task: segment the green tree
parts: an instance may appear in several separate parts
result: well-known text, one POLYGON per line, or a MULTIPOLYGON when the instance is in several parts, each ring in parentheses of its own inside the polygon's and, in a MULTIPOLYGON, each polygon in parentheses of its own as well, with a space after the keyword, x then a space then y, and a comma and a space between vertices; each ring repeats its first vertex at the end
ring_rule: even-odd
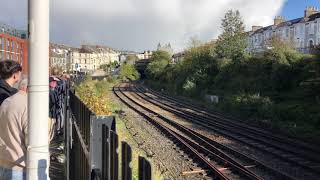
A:
POLYGON ((166 71, 167 66, 170 64, 171 57, 170 56, 168 52, 160 50, 154 52, 150 60, 151 61, 148 65, 146 69, 146 74, 147 78, 155 80, 158 80, 163 79, 162 77, 166 71))
POLYGON ((213 78, 217 75, 218 71, 218 67, 216 54, 215 53, 212 47, 209 43, 208 45, 204 45, 194 48, 189 49, 186 53, 185 58, 185 66, 187 70, 188 68, 187 75, 187 79, 186 83, 190 84, 190 82, 194 83, 195 87, 199 88, 199 90, 203 90, 207 89, 209 85, 213 84, 213 78))
POLYGON ((154 52, 153 52, 152 56, 150 60, 153 61, 158 61, 163 60, 170 61, 171 59, 171 57, 169 53, 165 51, 159 50, 154 52))
POLYGON ((222 20, 222 25, 223 33, 220 35, 216 44, 216 48, 215 49, 217 54, 222 58, 228 58, 233 60, 234 61, 238 61, 242 60, 245 56, 245 49, 247 45, 246 40, 246 34, 244 30, 244 25, 241 15, 240 17, 240 13, 238 10, 234 11, 233 10, 229 10, 225 15, 225 16, 222 20))
POLYGON ((126 63, 125 63, 121 66, 120 71, 119 78, 122 80, 136 80, 140 78, 140 76, 139 72, 135 69, 134 65, 126 63))
POLYGON ((166 72, 166 68, 169 64, 169 61, 165 59, 162 59, 153 61, 150 64, 149 63, 146 69, 146 74, 148 78, 155 80, 160 80, 162 76, 166 72))
POLYGON ((119 67, 119 63, 116 61, 112 62, 111 62, 107 64, 104 64, 100 65, 100 69, 102 69, 106 72, 108 72, 112 69, 115 69, 118 65, 119 67))
POLYGON ((265 51, 263 57, 268 60, 271 60, 274 64, 289 65, 294 63, 303 58, 303 55, 295 50, 293 43, 287 42, 282 40, 278 37, 274 37, 270 39, 268 43, 272 46, 271 47, 270 49, 265 51))

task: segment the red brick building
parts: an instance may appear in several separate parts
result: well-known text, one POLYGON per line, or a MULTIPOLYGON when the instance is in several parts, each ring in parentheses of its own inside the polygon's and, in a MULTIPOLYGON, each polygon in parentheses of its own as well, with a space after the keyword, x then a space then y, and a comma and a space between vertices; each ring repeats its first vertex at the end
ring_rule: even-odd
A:
POLYGON ((0 60, 11 59, 17 61, 22 64, 23 70, 23 74, 27 74, 28 72, 28 44, 27 40, 20 37, 9 35, 10 34, 0 32, 0 60))

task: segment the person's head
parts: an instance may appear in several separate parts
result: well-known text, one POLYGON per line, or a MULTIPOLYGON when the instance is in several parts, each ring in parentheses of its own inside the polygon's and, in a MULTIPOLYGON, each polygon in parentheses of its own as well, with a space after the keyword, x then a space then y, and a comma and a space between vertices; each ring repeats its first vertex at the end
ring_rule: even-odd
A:
POLYGON ((52 67, 50 71, 50 74, 53 76, 57 76, 61 74, 61 70, 57 67, 52 67))
POLYGON ((20 80, 21 73, 22 69, 21 65, 17 62, 12 60, 3 60, 5 61, 0 61, 0 78, 1 78, 7 82, 10 86, 12 86, 20 80))
POLYGON ((28 78, 24 77, 24 79, 23 77, 19 83, 18 89, 22 91, 27 92, 28 88, 28 78))

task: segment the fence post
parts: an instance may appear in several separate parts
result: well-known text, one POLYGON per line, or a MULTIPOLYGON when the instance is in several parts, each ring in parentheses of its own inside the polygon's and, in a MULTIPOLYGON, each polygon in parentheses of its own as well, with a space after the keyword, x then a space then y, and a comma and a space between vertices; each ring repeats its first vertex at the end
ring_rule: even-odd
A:
POLYGON ((118 167, 119 169, 118 162, 118 136, 115 131, 110 131, 111 142, 110 143, 110 148, 111 154, 110 152, 111 157, 110 174, 110 178, 113 180, 118 180, 118 167))
POLYGON ((108 126, 104 125, 102 125, 102 176, 103 180, 105 180, 109 179, 109 174, 110 176, 109 170, 110 172, 110 157, 109 136, 110 132, 108 126))
POLYGON ((122 169, 122 180, 132 180, 132 169, 130 165, 130 164, 132 160, 132 150, 130 146, 125 142, 121 142, 122 144, 122 148, 121 146, 122 152, 122 165, 121 163, 122 169))
POLYGON ((150 162, 143 157, 139 156, 139 170, 138 175, 139 173, 139 178, 137 179, 142 180, 150 180, 152 179, 151 174, 152 171, 150 162))

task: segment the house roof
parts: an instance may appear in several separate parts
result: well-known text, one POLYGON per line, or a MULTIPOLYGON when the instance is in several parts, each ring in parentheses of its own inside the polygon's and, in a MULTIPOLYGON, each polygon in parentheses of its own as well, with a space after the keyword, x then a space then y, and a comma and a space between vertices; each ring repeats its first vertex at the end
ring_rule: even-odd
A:
POLYGON ((290 20, 283 22, 276 26, 274 25, 267 26, 259 29, 255 31, 254 31, 252 35, 260 33, 262 33, 267 30, 281 28, 279 27, 291 26, 295 24, 307 22, 313 21, 317 19, 318 18, 320 18, 320 12, 318 13, 316 13, 312 15, 307 18, 303 17, 290 20))
POLYGON ((81 46, 81 50, 82 52, 91 53, 116 53, 116 50, 113 49, 107 46, 95 45, 83 45, 81 46))

